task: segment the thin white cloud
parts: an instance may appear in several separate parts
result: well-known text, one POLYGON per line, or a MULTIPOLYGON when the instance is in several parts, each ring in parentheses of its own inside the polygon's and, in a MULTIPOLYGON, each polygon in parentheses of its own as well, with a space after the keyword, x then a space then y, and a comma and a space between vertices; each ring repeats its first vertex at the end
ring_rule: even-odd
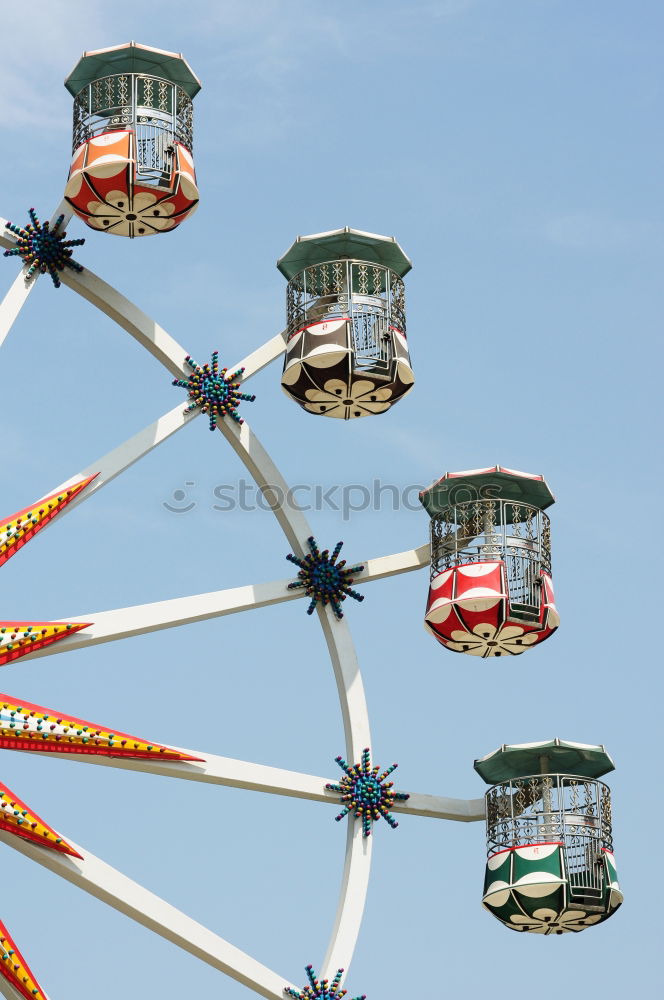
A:
MULTIPOLYGON (((67 96, 62 88, 63 79, 82 51, 136 38, 161 47, 187 51, 189 39, 207 56, 204 76, 218 88, 214 98, 226 131, 223 140, 264 148, 289 134, 295 123, 301 123, 301 106, 310 74, 347 72, 367 54, 357 39, 371 28, 375 14, 369 5, 359 4, 350 20, 346 4, 324 5, 302 0, 254 0, 248 9, 247 0, 190 0, 184 19, 180 2, 162 0, 157 24, 130 0, 117 0, 112 10, 101 0, 33 0, 27 8, 4 1, 2 12, 3 55, 0 61, 0 127, 16 133, 29 128, 51 132, 61 128, 63 114, 68 113, 67 96), (233 110, 224 117, 224 108, 233 110)), ((475 7, 479 0, 425 0, 393 9, 386 22, 381 22, 382 46, 399 46, 404 19, 456 17, 475 7)), ((323 123, 326 108, 318 109, 323 123)))
POLYGON ((101 9, 98 4, 84 0, 35 0, 26 5, 5 3, 2 9, 2 56, 0 60, 0 125, 4 131, 23 129, 28 126, 46 129, 60 128, 60 92, 64 77, 84 50, 104 44, 107 33, 100 16, 101 9))

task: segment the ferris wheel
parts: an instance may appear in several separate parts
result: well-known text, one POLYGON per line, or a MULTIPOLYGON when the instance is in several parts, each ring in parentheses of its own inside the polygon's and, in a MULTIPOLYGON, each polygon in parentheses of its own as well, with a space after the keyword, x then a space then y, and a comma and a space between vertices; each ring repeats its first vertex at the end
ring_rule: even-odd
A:
MULTIPOLYGON (((286 328, 243 360, 223 368, 214 350, 209 362, 197 360, 139 308, 74 257, 84 240, 67 240, 65 228, 74 214, 93 230, 132 238, 172 231, 196 209, 198 193, 193 155, 193 101, 201 85, 182 56, 134 43, 84 54, 65 83, 74 100, 73 156, 63 201, 46 223, 32 210, 25 226, 0 218, 0 244, 23 265, 0 307, 0 346, 41 275, 69 288, 114 321, 167 370, 180 394, 176 407, 14 515, 0 518, 0 565, 41 531, 90 497, 202 413, 233 449, 267 500, 290 547, 294 573, 284 579, 71 618, 65 622, 0 621, 0 664, 60 653, 307 597, 307 612, 318 616, 328 650, 343 718, 345 750, 337 776, 321 777, 163 744, 115 730, 4 694, 0 695, 0 748, 44 754, 72 754, 91 763, 329 803, 347 823, 346 849, 337 910, 322 961, 307 966, 304 986, 237 948, 54 829, 6 786, 0 786, 0 840, 266 998, 340 998, 359 934, 369 882, 373 825, 382 819, 396 827, 399 814, 487 824, 487 864, 483 905, 513 931, 552 934, 580 931, 609 917, 622 902, 613 856, 610 791, 599 779, 614 766, 604 747, 559 740, 502 747, 474 763, 489 788, 486 797, 464 800, 396 790, 392 778, 396 765, 374 762, 362 675, 343 608, 345 599, 363 600, 355 586, 428 567, 431 575, 424 625, 448 651, 483 658, 520 655, 552 635, 559 623, 553 592, 548 509, 554 498, 544 478, 498 466, 444 475, 419 497, 431 518, 431 542, 403 552, 347 564, 341 557, 342 542, 323 548, 300 509, 283 501, 290 487, 246 420, 251 377, 283 358, 282 388, 309 415, 345 420, 380 415, 415 385, 407 343, 404 278, 412 264, 395 239, 347 228, 298 238, 276 265, 288 282, 286 328)), ((7 927, 0 923, 0 992, 11 1000, 48 997, 7 927)))

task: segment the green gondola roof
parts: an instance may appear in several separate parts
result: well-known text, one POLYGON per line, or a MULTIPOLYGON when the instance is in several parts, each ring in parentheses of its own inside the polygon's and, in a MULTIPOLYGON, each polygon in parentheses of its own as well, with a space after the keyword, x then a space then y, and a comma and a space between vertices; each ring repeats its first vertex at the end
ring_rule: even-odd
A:
POLYGON ((487 784, 496 784, 509 779, 542 773, 542 764, 544 764, 544 773, 576 775, 595 779, 614 769, 615 765, 603 746, 595 746, 555 739, 549 741, 511 745, 503 745, 493 752, 474 762, 474 767, 487 784))
POLYGON ((352 259, 366 261, 386 266, 402 277, 412 269, 412 263, 394 238, 365 232, 346 227, 332 231, 298 237, 289 249, 277 262, 278 269, 289 280, 305 268, 314 265, 336 259, 352 259))
POLYGON ((200 90, 202 85, 182 55, 147 46, 132 41, 118 46, 85 52, 65 81, 65 87, 72 96, 76 96, 82 89, 93 81, 109 75, 125 73, 147 74, 167 80, 179 86, 193 99, 200 90))
POLYGON ((543 476, 525 473, 498 466, 446 474, 419 494, 419 500, 432 517, 456 503, 477 498, 512 500, 531 505, 543 510, 552 505, 556 500, 543 476))

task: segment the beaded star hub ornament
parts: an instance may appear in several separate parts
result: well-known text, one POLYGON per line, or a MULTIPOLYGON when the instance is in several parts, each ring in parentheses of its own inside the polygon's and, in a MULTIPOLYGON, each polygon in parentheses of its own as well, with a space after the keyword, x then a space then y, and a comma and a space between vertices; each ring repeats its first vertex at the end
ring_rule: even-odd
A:
POLYGON ((184 412, 188 413, 198 408, 209 416, 209 429, 214 432, 217 418, 229 416, 240 425, 244 422, 237 411, 241 401, 253 402, 256 396, 239 392, 240 384, 237 380, 244 372, 243 367, 229 375, 227 368, 218 369, 218 352, 214 351, 211 357, 211 363, 200 366, 189 356, 185 357, 185 362, 192 372, 187 380, 181 379, 173 380, 173 385, 187 389, 191 402, 184 412))
POLYGON ((311 598, 307 612, 310 616, 318 603, 324 607, 330 604, 338 621, 343 618, 341 604, 348 596, 361 603, 365 597, 351 588, 355 575, 364 569, 363 564, 345 569, 346 561, 336 562, 343 545, 341 541, 337 543, 331 556, 327 549, 320 553, 314 537, 308 537, 310 552, 301 559, 292 554, 287 554, 287 559, 300 567, 297 580, 288 585, 288 589, 304 588, 306 595, 311 598))
POLYGON ((350 766, 340 755, 334 759, 345 773, 338 784, 327 783, 326 788, 341 794, 341 798, 344 808, 335 818, 338 822, 351 812, 362 821, 363 834, 366 838, 371 834, 373 821, 384 818, 393 829, 399 825, 389 811, 397 801, 407 801, 409 794, 393 791, 393 781, 386 782, 387 777, 399 766, 395 763, 379 775, 380 766, 371 767, 371 750, 365 747, 360 764, 350 766))
POLYGON ((83 267, 72 259, 71 247, 85 244, 85 239, 65 240, 66 231, 59 231, 64 219, 64 215, 59 215, 52 229, 48 221, 41 223, 36 214, 34 208, 29 208, 30 221, 24 229, 9 222, 5 226, 18 237, 16 247, 3 252, 5 257, 19 256, 28 268, 25 280, 30 280, 37 272, 50 274, 53 284, 57 289, 61 284, 59 273, 66 268, 79 272, 83 272, 83 267))
MULTIPOLYGON (((286 987, 284 992, 295 1000, 340 1000, 347 995, 347 990, 340 988, 341 978, 345 970, 339 969, 331 982, 326 979, 318 980, 311 964, 305 968, 309 982, 301 991, 294 990, 290 987, 286 987)), ((353 1000, 366 1000, 366 996, 362 995, 353 1000)))

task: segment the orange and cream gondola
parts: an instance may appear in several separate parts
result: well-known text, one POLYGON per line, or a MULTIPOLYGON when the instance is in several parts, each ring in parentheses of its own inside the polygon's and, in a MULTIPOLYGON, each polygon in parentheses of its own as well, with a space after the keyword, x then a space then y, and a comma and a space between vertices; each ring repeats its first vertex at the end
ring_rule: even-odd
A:
POLYGON ((199 197, 193 158, 193 99, 202 86, 182 56, 134 43, 85 53, 64 84, 74 98, 73 157, 64 196, 75 214, 93 229, 133 238, 173 230, 196 209, 199 197))

